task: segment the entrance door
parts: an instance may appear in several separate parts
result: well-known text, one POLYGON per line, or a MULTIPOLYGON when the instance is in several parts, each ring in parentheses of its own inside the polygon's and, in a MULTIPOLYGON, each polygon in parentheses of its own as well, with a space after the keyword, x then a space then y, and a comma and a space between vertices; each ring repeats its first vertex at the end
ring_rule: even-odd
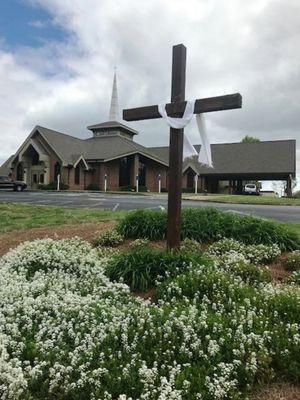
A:
POLYGON ((32 171, 32 175, 31 184, 32 189, 37 189, 39 184, 44 184, 44 173, 43 169, 42 171, 33 170, 35 171, 32 171))

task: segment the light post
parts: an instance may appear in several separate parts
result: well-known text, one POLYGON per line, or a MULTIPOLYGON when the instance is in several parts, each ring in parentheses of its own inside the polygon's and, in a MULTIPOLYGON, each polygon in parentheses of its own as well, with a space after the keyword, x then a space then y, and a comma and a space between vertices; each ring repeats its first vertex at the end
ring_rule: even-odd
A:
POLYGON ((139 176, 137 173, 136 178, 136 191, 138 194, 139 190, 139 176))
POLYGON ((161 191, 161 174, 159 174, 158 177, 158 192, 160 195, 161 191))
POLYGON ((198 175, 196 174, 194 178, 195 180, 195 194, 197 194, 198 190, 198 175))
POLYGON ((107 189, 107 174, 105 174, 104 177, 104 190, 106 193, 107 189))
POLYGON ((57 177, 57 191, 61 190, 60 189, 60 174, 58 174, 57 177))

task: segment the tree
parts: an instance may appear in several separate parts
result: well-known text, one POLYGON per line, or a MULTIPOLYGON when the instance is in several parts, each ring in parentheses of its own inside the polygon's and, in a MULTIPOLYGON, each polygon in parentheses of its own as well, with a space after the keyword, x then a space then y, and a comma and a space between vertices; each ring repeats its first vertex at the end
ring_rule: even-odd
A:
POLYGON ((242 143, 255 143, 260 142, 260 138, 259 140, 258 138, 247 135, 242 139, 242 143))

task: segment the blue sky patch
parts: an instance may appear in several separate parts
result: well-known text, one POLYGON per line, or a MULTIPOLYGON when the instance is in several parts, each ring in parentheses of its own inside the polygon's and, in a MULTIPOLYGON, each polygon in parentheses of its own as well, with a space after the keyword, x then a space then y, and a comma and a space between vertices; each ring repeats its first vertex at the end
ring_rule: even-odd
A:
POLYGON ((5 47, 13 48, 23 46, 33 47, 36 48, 42 46, 45 42, 54 41, 64 41, 67 37, 67 32, 52 23, 52 16, 46 11, 40 8, 34 7, 22 0, 0 0, 0 40, 4 40, 5 47))

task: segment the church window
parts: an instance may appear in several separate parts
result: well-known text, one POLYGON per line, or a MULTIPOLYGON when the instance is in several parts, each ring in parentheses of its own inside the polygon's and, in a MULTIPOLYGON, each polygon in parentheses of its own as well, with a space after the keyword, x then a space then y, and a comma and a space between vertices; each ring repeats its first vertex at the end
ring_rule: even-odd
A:
POLYGON ((146 166, 145 159, 144 157, 140 157, 139 160, 139 185, 142 186, 146 186, 146 166))
POLYGON ((187 188, 193 188, 194 186, 194 179, 195 175, 193 171, 190 168, 187 173, 187 188))
POLYGON ((127 157, 125 157, 120 160, 119 169, 119 186, 121 187, 130 185, 130 176, 131 170, 130 172, 131 163, 129 158, 127 157))
POLYGON ((61 173, 61 164, 58 162, 57 161, 54 167, 54 180, 56 183, 58 175, 62 174, 61 173))
POLYGON ((78 184, 76 185, 80 184, 80 166, 78 163, 75 169, 75 184, 78 184))

